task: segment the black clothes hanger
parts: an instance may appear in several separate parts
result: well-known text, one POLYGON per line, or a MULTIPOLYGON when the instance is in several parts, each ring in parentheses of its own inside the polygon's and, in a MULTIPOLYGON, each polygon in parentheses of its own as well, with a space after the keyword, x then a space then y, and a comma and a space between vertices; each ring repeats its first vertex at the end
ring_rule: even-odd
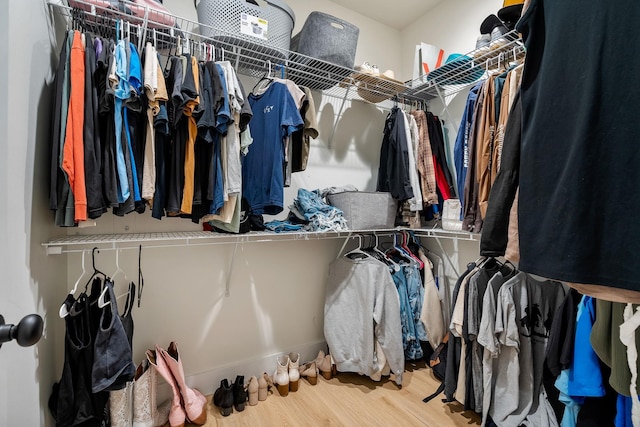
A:
POLYGON ((142 271, 141 266, 141 261, 142 245, 139 245, 138 269, 138 285, 137 304, 139 308, 141 304, 141 303, 142 289, 143 291, 144 284, 144 280, 142 271))
POLYGON ((88 289, 88 286, 93 280, 96 276, 101 275, 106 279, 107 275, 101 271, 97 269, 95 261, 95 253, 100 251, 95 246, 92 250, 92 267, 94 271, 93 272, 91 276, 85 285, 84 292, 86 293, 88 289))
POLYGON ((518 271, 515 265, 510 262, 510 261, 506 260, 502 265, 499 270, 505 279, 508 279, 514 276, 518 271))

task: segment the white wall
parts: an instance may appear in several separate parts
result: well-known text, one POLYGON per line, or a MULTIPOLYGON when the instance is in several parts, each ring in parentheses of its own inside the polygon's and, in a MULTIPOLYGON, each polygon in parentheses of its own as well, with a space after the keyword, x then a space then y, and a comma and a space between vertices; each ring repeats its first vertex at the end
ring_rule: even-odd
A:
POLYGON ((435 7, 402 31, 401 36, 402 66, 402 72, 405 79, 411 79, 413 73, 414 53, 415 45, 424 42, 438 47, 445 50, 445 58, 452 53, 464 54, 474 49, 477 38, 480 34, 480 24, 489 14, 496 14, 503 4, 501 0, 447 0, 441 2, 435 7))
POLYGON ((65 265, 46 256, 40 244, 50 238, 52 229, 46 189, 48 180, 48 139, 51 108, 52 50, 44 2, 40 0, 13 1, 0 3, 0 113, 0 251, 0 271, 2 275, 0 311, 8 323, 17 323, 25 314, 38 313, 45 318, 45 337, 35 347, 23 348, 12 342, 4 344, 0 351, 0 426, 32 426, 45 425, 49 420, 47 402, 53 381, 61 364, 62 334, 54 318, 66 275, 65 265))

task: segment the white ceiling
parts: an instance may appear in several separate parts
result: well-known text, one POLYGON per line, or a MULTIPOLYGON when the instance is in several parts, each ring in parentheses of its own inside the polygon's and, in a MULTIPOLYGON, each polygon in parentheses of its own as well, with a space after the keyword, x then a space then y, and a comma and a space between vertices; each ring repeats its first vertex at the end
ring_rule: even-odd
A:
POLYGON ((432 8, 443 0, 331 0, 342 6, 358 12, 379 22, 400 30, 412 23, 418 18, 424 15, 428 10, 432 8))

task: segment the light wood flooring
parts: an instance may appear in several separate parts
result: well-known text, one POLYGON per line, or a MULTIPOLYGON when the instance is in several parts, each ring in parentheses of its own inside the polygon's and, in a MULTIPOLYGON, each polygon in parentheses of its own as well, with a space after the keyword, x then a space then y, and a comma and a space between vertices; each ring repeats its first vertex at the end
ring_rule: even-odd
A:
POLYGON ((459 403, 447 404, 442 402, 442 394, 428 403, 423 403, 422 399, 436 390, 439 384, 432 374, 431 369, 425 367, 424 363, 413 365, 407 364, 401 388, 387 378, 378 383, 357 374, 340 373, 329 381, 319 376, 317 385, 312 386, 305 379, 301 379, 298 391, 289 393, 286 397, 279 396, 276 390, 264 401, 255 406, 247 406, 243 412, 233 412, 229 417, 223 417, 218 408, 212 405, 209 398, 207 427, 220 426, 346 426, 417 426, 440 427, 478 425, 481 418, 470 412, 465 412, 459 403))

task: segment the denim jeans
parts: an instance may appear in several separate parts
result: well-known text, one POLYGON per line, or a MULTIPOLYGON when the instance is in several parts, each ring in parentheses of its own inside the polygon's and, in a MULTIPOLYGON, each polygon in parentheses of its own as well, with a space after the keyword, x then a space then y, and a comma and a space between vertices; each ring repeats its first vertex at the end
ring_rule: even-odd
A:
POLYGON ((419 271, 416 266, 404 266, 403 268, 407 282, 407 289, 412 319, 415 325, 417 339, 421 341, 427 341, 428 339, 424 325, 420 318, 424 297, 424 289, 422 285, 419 271))
POLYGON ((319 195, 317 191, 310 191, 300 188, 294 201, 294 206, 307 222, 304 226, 297 224, 293 224, 289 221, 272 221, 264 225, 272 231, 280 232, 283 231, 297 231, 301 230, 308 231, 341 231, 347 229, 346 221, 343 215, 342 211, 325 203, 319 195))
POLYGON ((409 297, 408 286, 408 282, 403 267, 398 271, 393 273, 392 276, 397 289, 400 302, 400 313, 401 321, 403 346, 406 360, 413 360, 421 358, 423 355, 422 349, 417 338, 415 325, 409 297))

